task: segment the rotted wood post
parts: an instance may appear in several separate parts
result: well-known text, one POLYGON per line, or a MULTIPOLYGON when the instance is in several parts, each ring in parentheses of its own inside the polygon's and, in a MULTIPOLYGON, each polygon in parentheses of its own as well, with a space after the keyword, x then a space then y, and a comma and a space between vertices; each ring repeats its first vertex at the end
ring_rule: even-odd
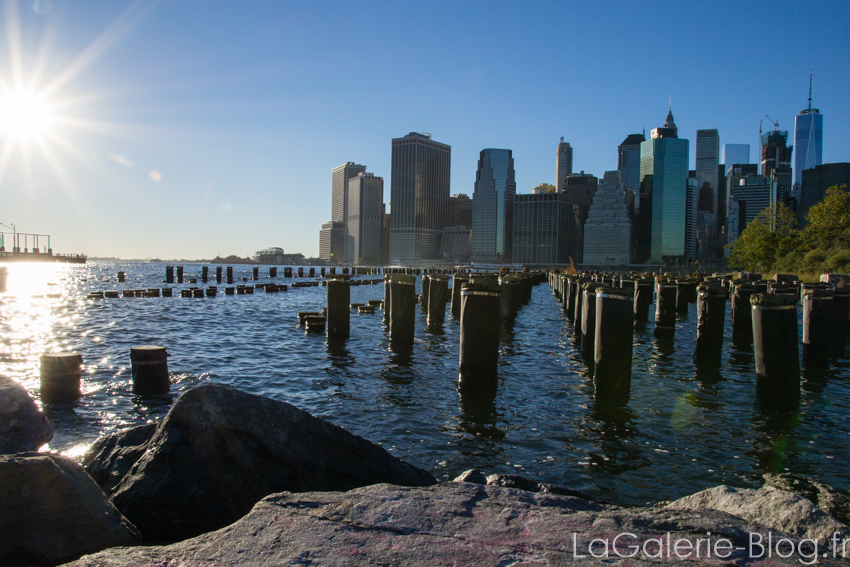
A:
POLYGON ((652 302, 653 294, 653 285, 652 281, 644 280, 636 280, 634 283, 635 294, 634 301, 634 309, 635 321, 640 322, 644 322, 648 321, 649 311, 649 307, 652 302))
POLYGON ((830 354, 830 340, 835 312, 834 292, 830 289, 805 289, 802 298, 803 320, 803 346, 802 350, 804 366, 811 368, 822 369, 828 367, 830 354))
POLYGON ((216 266, 216 273, 215 280, 216 278, 216 283, 220 284, 222 281, 222 273, 223 271, 222 266, 216 266))
POLYGON ((174 282, 174 267, 169 265, 170 266, 166 266, 166 283, 171 284, 175 283, 174 282))
POLYGON ((798 336, 796 307, 797 299, 796 295, 777 295, 757 293, 751 296, 754 353, 757 379, 757 396, 765 402, 783 405, 796 404, 800 397, 800 370, 798 354, 798 336))
POLYGON ((142 346, 131 347, 130 351, 133 392, 140 395, 156 395, 168 393, 170 388, 167 361, 168 354, 165 347, 156 345, 146 345, 142 346))
POLYGON ((628 289, 604 287, 596 290, 596 301, 594 351, 594 381, 596 397, 610 399, 628 399, 630 392, 630 384, 632 361, 634 315, 632 290, 628 289))
POLYGON ((677 292, 677 286, 673 284, 658 283, 656 286, 655 334, 659 336, 671 336, 675 333, 677 292))
POLYGON ((451 313, 454 318, 459 319, 461 314, 461 302, 462 304, 461 296, 462 284, 469 282, 469 275, 464 273, 454 273, 453 278, 452 289, 451 293, 452 297, 451 302, 451 313))
POLYGON ((495 388, 497 381, 501 307, 501 291, 498 283, 472 283, 464 283, 461 292, 462 299, 460 329, 459 386, 464 391, 489 390, 495 388))
POLYGON ((326 277, 327 283, 327 331, 328 337, 335 338, 348 338, 350 333, 350 283, 349 278, 345 275, 335 275, 326 277))
POLYGON ((209 275, 209 267, 207 266, 203 266, 202 269, 202 283, 208 283, 209 275))
POLYGON ((697 289, 697 305, 698 315, 697 338, 694 359, 697 364, 715 364, 719 365, 721 360, 726 307, 726 289, 716 286, 701 285, 697 289))
POLYGON ((426 275, 422 275, 421 278, 420 303, 420 307, 423 312, 427 313, 428 311, 429 292, 430 280, 430 276, 426 275))
POLYGON ((733 342, 741 344, 750 344, 753 340, 753 331, 751 297, 758 292, 758 288, 754 285, 750 284, 741 284, 735 286, 732 290, 732 336, 733 342))
POLYGON ((446 307, 446 299, 448 295, 448 277, 443 275, 435 275, 429 277, 428 296, 428 307, 427 326, 432 329, 440 327, 444 323, 446 307))
POLYGON ((397 274, 390 280, 390 314, 389 333, 391 341, 401 344, 412 344, 414 340, 415 328, 415 283, 416 277, 412 275, 397 274))
POLYGON ((184 281, 184 270, 183 266, 178 266, 176 267, 177 277, 177 283, 181 285, 184 281))
POLYGON ((594 282, 583 283, 581 294, 582 298, 582 311, 580 324, 582 337, 582 352, 586 361, 593 361, 595 356, 595 334, 596 312, 596 291, 602 285, 594 282))
POLYGON ((45 403, 61 403, 73 401, 80 397, 82 356, 76 352, 44 353, 40 358, 40 368, 41 400, 45 403))

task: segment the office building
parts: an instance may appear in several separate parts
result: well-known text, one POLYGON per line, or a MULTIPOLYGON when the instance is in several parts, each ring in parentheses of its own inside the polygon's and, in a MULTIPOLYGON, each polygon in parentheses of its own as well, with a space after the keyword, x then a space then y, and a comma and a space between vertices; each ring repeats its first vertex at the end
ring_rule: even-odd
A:
POLYGON ((348 180, 348 207, 346 249, 346 258, 349 263, 356 263, 367 262, 376 263, 380 260, 381 252, 381 237, 383 218, 383 178, 369 173, 363 172, 348 180))
POLYGON ((568 255, 576 264, 583 263, 584 237, 584 225, 598 185, 598 178, 582 171, 570 175, 565 181, 564 193, 567 197, 567 203, 573 207, 572 221, 574 225, 571 229, 572 236, 568 244, 568 255))
POLYGON ((428 133, 413 133, 392 140, 391 200, 390 262, 404 262, 435 258, 439 256, 441 234, 448 221, 448 203, 450 192, 451 146, 432 140, 428 133))
POLYGON ((443 259, 455 263, 465 263, 469 261, 471 249, 471 228, 467 226, 452 226, 444 228, 441 244, 440 253, 443 259))
MULTIPOLYGON (((696 137, 696 180, 697 186, 701 189, 706 181, 709 185, 712 193, 716 196, 718 188, 718 170, 720 151, 719 134, 717 129, 703 129, 697 130, 696 137)), ((717 211, 717 202, 711 203, 709 212, 713 213, 717 211)))
POLYGON ((771 206, 771 179, 764 176, 749 175, 742 177, 733 177, 735 184, 730 186, 729 203, 727 221, 727 234, 729 243, 735 242, 740 236, 748 224, 754 220, 758 214, 771 206))
POLYGON ((584 241, 583 264, 593 266, 623 266, 631 263, 632 255, 632 204, 633 193, 623 188, 620 171, 607 171, 598 185, 584 225, 584 241))
POLYGON ((459 226, 472 227, 473 201, 467 194, 457 194, 449 197, 449 213, 447 222, 448 226, 459 226))
POLYGON ((763 134, 761 140, 762 144, 761 153, 761 175, 772 180, 774 187, 774 199, 784 202, 791 194, 793 182, 791 164, 792 153, 793 147, 787 146, 788 132, 777 129, 763 134))
POLYGON ((573 151, 569 143, 564 142, 564 137, 561 137, 557 150, 556 163, 556 186, 558 191, 563 191, 565 179, 572 173, 573 161, 573 151))
POLYGON ((345 261, 346 230, 342 221, 332 221, 323 224, 320 233, 320 249, 319 254, 321 259, 333 263, 340 263, 345 261))
POLYGON ((728 171, 736 164, 750 164, 750 144, 725 144, 722 146, 721 159, 721 163, 724 164, 724 171, 728 176, 728 171))
POLYGON ((807 224, 805 218, 812 206, 823 200, 827 189, 833 186, 850 185, 850 163, 841 162, 819 165, 803 171, 799 204, 797 213, 800 226, 807 224))
POLYGON ((480 152, 473 197, 472 248, 472 260, 479 262, 510 262, 513 222, 513 206, 516 193, 514 162, 511 149, 485 149, 480 152))
POLYGON ((663 126, 653 129, 651 139, 641 143, 641 183, 640 192, 637 260, 642 263, 648 261, 659 263, 674 259, 682 259, 685 255, 685 237, 687 206, 689 141, 679 138, 671 109, 663 126))
POLYGON ((541 194, 554 193, 558 192, 557 187, 546 183, 542 183, 537 186, 531 189, 531 194, 541 194))
POLYGON ((802 110, 795 118, 795 136, 794 183, 798 184, 802 183, 803 171, 821 165, 822 161, 823 116, 818 109, 812 108, 811 75, 810 70, 810 79, 808 105, 807 109, 802 110))
POLYGON ((517 194, 515 199, 512 255, 513 263, 529 265, 554 265, 569 263, 567 245, 571 237, 570 228, 573 224, 572 219, 572 206, 568 203, 565 193, 545 193, 541 194, 517 194))
POLYGON ((640 145, 647 140, 644 134, 630 134, 626 138, 618 147, 618 171, 620 172, 623 186, 637 195, 640 187, 640 145))

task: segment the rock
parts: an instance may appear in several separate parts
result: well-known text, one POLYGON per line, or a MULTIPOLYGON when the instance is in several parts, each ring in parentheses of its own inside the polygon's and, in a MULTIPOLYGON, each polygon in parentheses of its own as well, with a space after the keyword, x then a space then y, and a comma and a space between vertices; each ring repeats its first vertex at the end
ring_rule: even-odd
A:
POLYGON ((584 493, 567 487, 546 483, 539 483, 530 479, 517 475, 494 474, 488 475, 477 469, 469 469, 454 479, 454 482, 466 482, 519 489, 532 492, 545 492, 581 498, 590 501, 590 497, 584 493))
POLYGON ((109 501, 103 492, 81 467, 69 459, 56 454, 28 452, 0 457, 0 502, 2 506, 0 517, 0 565, 53 565, 114 546, 140 544, 140 535, 109 501))
MULTIPOLYGON (((424 488, 375 485, 344 492, 281 493, 266 497, 246 516, 226 528, 172 545, 116 549, 84 557, 70 565, 74 567, 145 567, 236 565, 267 566, 290 565, 336 566, 365 565, 403 565, 407 567, 442 565, 599 565, 616 562, 625 565, 656 565, 658 546, 683 539, 702 548, 698 557, 691 551, 692 564, 713 563, 731 565, 800 565, 798 554, 786 559, 775 557, 769 563, 752 556, 749 546, 750 532, 767 539, 764 529, 722 512, 643 508, 618 508, 571 497, 478 484, 449 482, 424 488), (589 544, 595 538, 601 538, 610 544, 607 557, 589 557, 589 544), (618 541, 617 552, 630 556, 632 544, 640 546, 633 560, 616 556, 612 539, 620 534, 628 534, 618 541), (707 544, 727 557, 706 556, 707 544), (727 551, 723 538, 735 549, 727 551)), ((669 564, 678 563, 687 555, 686 545, 680 545, 678 553, 670 548, 669 564)), ((842 565, 841 561, 821 557, 819 565, 842 565)), ((593 549, 602 556, 602 547, 593 549)))
POLYGON ((809 500, 798 495, 768 486, 758 489, 738 488, 722 485, 677 500, 666 506, 665 510, 715 510, 728 513, 747 521, 759 524, 773 530, 815 540, 822 544, 826 543, 835 533, 846 534, 848 527, 817 507, 809 500))
POLYGON ((111 494, 116 486, 147 449, 146 445, 153 435, 157 427, 156 422, 135 427, 100 438, 91 446, 84 456, 82 464, 86 471, 107 494, 111 494))
MULTIPOLYGON (((432 485, 436 482, 429 473, 399 460, 380 447, 286 403, 216 385, 203 385, 190 390, 179 397, 144 448, 144 452, 116 485, 119 470, 108 471, 106 487, 113 485, 112 502, 149 540, 176 541, 226 526, 246 514, 258 500, 273 492, 341 491, 382 482, 412 486, 432 485)), ((109 467, 94 458, 86 460, 90 469, 105 471, 109 467)))
POLYGON ((0 455, 37 450, 53 438, 53 429, 48 419, 39 409, 24 387, 14 380, 4 375, 0 375, 0 455))
POLYGON ((846 525, 850 525, 850 495, 846 492, 821 482, 816 479, 802 475, 789 473, 777 474, 768 473, 763 475, 766 485, 799 495, 809 500, 839 521, 846 525))

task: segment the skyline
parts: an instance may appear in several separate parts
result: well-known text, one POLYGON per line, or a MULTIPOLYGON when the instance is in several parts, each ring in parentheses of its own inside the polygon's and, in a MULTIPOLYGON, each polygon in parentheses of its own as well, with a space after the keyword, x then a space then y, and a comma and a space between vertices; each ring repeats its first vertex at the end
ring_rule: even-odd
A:
MULTIPOLYGON (((269 246, 318 257, 318 228, 331 219, 331 170, 348 161, 365 165, 370 173, 390 180, 391 140, 422 130, 452 147, 451 194, 473 194, 478 157, 483 148, 505 148, 514 152, 517 193, 528 193, 539 183, 555 184, 557 146, 561 136, 573 149, 573 169, 598 176, 617 168, 617 147, 628 135, 662 126, 670 98, 680 137, 695 145, 697 129, 718 129, 721 144, 751 144, 751 162, 756 161, 759 120, 765 132, 774 128, 765 115, 777 120, 793 141, 794 117, 808 105, 809 67, 814 69, 812 105, 824 115, 823 163, 850 161, 850 140, 841 134, 850 122, 848 64, 850 49, 841 39, 850 17, 850 5, 691 4, 659 3, 643 6, 617 2, 608 9, 561 3, 541 3, 530 8, 512 3, 431 3, 419 6, 367 1, 348 8, 335 3, 231 5, 217 1, 202 4, 122 2, 7 2, 2 4, 4 56, 0 56, 0 93, 15 85, 15 68, 36 93, 49 89, 56 116, 53 137, 40 146, 0 140, 0 224, 15 223, 20 231, 51 234, 55 252, 142 258, 209 258, 234 254, 244 257, 269 246), (776 66, 764 64, 766 45, 776 66), (769 26, 753 26, 769 12, 769 26)), ((390 183, 384 183, 384 202, 390 202, 390 183)), ((695 151, 690 151, 689 168, 694 169, 695 151)))

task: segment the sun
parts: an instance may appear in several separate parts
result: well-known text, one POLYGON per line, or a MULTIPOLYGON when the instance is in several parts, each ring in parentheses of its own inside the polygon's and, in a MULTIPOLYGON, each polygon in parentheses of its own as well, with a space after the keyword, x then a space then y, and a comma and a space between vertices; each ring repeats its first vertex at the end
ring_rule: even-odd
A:
POLYGON ((0 92, 0 137, 19 141, 39 140, 49 133, 53 117, 51 105, 46 101, 45 97, 33 91, 20 89, 0 92))

